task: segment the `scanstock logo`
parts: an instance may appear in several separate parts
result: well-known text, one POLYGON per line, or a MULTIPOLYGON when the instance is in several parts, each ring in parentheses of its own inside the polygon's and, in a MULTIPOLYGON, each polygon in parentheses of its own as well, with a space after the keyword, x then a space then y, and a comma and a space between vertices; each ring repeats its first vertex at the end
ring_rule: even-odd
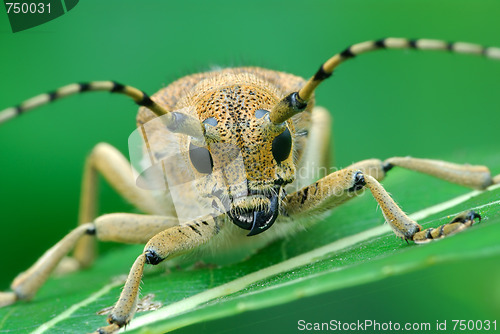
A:
POLYGON ((40 25, 57 18, 63 15, 72 9, 78 4, 79 0, 30 0, 26 1, 12 0, 4 0, 5 8, 13 33, 28 29, 40 25))

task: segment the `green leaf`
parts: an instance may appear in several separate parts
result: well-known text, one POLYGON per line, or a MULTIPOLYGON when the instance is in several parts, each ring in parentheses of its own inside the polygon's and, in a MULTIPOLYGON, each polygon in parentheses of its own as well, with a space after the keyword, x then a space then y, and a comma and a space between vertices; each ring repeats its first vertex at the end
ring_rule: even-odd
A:
MULTIPOLYGON (((414 212, 425 217, 421 222, 425 226, 437 226, 449 221, 454 214, 473 208, 483 216, 483 222, 464 232, 437 242, 424 245, 408 245, 395 237, 384 222, 374 200, 369 193, 351 201, 333 211, 330 216, 310 229, 292 237, 271 244, 245 260, 221 266, 193 266, 194 259, 187 259, 185 265, 168 269, 148 266, 143 280, 142 295, 155 294, 154 300, 165 305, 157 310, 137 314, 125 332, 138 333, 162 333, 205 321, 234 316, 244 312, 273 307, 285 307, 304 297, 327 295, 337 290, 342 291, 362 290, 364 286, 398 278, 401 285, 426 271, 438 272, 450 264, 462 264, 461 277, 445 277, 443 281, 466 280, 468 268, 472 267, 471 262, 484 265, 478 268, 492 275, 499 275, 498 269, 491 271, 489 259, 500 259, 500 189, 496 187, 486 192, 474 192, 430 177, 395 168, 383 183, 407 212, 414 212), (428 207, 445 202, 453 197, 461 203, 448 202, 433 209, 428 207)), ((75 332, 91 331, 105 324, 105 317, 95 313, 115 303, 123 281, 112 280, 117 276, 125 273, 143 246, 125 246, 100 257, 91 269, 58 278, 51 278, 31 302, 23 302, 0 310, 0 332, 31 333, 75 332)), ((481 309, 484 317, 492 317, 499 308, 498 295, 491 301, 471 295, 452 284, 445 284, 439 291, 465 296, 469 308, 481 309)), ((500 170, 500 158, 495 154, 483 154, 475 161, 485 161, 497 174, 500 170)), ((488 284, 492 293, 500 294, 499 280, 484 276, 483 281, 475 282, 479 286, 488 284)), ((403 294, 417 293, 422 287, 407 286, 403 294)), ((258 316, 272 319, 275 313, 268 314, 264 311, 258 316)), ((420 302, 428 301, 427 296, 423 293, 420 302)), ((422 292, 434 293, 426 287, 422 292)), ((290 322, 297 323, 298 315, 290 322)))

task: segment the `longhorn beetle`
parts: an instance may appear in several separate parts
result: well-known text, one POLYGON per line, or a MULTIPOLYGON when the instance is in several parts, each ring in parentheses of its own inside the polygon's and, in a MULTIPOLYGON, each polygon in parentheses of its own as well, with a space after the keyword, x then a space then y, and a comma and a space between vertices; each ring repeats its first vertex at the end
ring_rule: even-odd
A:
POLYGON ((500 59, 500 49, 459 42, 454 43, 425 39, 386 38, 352 45, 326 61, 309 80, 285 73, 254 67, 228 68, 190 75, 177 80, 151 97, 136 88, 109 81, 100 81, 68 85, 46 94, 39 95, 0 112, 0 124, 36 107, 70 95, 92 91, 105 91, 127 95, 139 105, 136 134, 141 141, 141 158, 137 173, 119 152, 108 144, 98 144, 92 151, 85 166, 78 227, 45 253, 34 265, 14 279, 11 292, 0 293, 0 307, 32 298, 61 260, 81 268, 90 265, 94 258, 93 247, 94 239, 131 243, 146 243, 144 250, 135 260, 119 299, 108 317, 109 326, 98 328, 97 333, 113 333, 130 322, 136 310, 139 288, 145 264, 154 265, 203 246, 218 251, 247 244, 259 245, 294 232, 312 221, 311 216, 331 209, 354 197, 363 189, 368 189, 380 206, 384 217, 398 237, 418 243, 426 243, 465 230, 480 219, 480 215, 472 211, 462 213, 444 225, 424 230, 398 207, 379 182, 395 166, 429 174, 442 179, 471 188, 482 189, 500 182, 500 176, 492 177, 487 167, 462 165, 436 160, 394 157, 383 161, 375 159, 361 161, 317 180, 310 179, 310 169, 325 166, 327 159, 328 126, 330 119, 325 109, 314 106, 314 91, 341 63, 363 53, 384 49, 402 49, 441 50, 500 59), (102 175, 121 195, 146 214, 116 213, 95 217, 96 185, 98 173, 102 175), (64 257, 74 248, 73 258, 64 257), (306 177, 298 169, 307 169, 306 177))

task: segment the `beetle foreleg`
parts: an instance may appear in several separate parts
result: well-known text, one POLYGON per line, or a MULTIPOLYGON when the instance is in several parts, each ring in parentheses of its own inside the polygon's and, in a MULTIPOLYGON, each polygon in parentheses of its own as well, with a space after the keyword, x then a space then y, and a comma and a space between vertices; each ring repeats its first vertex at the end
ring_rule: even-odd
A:
POLYGON ((32 298, 54 270, 63 257, 67 255, 75 246, 82 237, 89 236, 94 236, 101 240, 115 241, 125 243, 145 243, 154 235, 172 226, 177 224, 177 219, 170 217, 138 215, 139 214, 111 214, 102 216, 96 219, 94 223, 88 223, 79 226, 68 234, 64 238, 51 248, 41 257, 26 271, 16 277, 11 285, 12 292, 0 292, 0 307, 9 305, 19 300, 27 300, 32 298))
POLYGON ((133 265, 121 294, 117 303, 108 317, 109 326, 99 328, 95 333, 104 334, 113 333, 130 322, 136 310, 140 283, 141 281, 145 264, 150 264, 155 265, 167 259, 170 259, 193 249, 207 242, 213 237, 219 233, 221 226, 221 219, 217 217, 206 216, 190 222, 185 225, 172 227, 161 232, 152 237, 146 245, 143 252, 136 260, 133 265))

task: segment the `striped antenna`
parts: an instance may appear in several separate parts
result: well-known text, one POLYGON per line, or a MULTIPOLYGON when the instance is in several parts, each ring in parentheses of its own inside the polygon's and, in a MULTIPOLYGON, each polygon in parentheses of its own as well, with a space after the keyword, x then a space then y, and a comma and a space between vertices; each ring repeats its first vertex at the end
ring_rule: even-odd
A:
POLYGON ((147 94, 137 88, 112 81, 94 81, 87 83, 74 83, 61 87, 54 91, 36 96, 27 100, 16 106, 5 109, 0 112, 0 124, 16 117, 30 110, 65 97, 85 92, 96 91, 104 91, 123 94, 133 99, 139 106, 143 106, 149 109, 159 117, 161 116, 169 130, 173 132, 183 133, 198 138, 203 138, 204 130, 199 121, 192 117, 178 112, 171 112, 152 100, 147 94))
POLYGON ((297 113, 304 111, 316 88, 326 79, 330 77, 335 69, 343 62, 360 54, 383 49, 408 49, 448 51, 456 53, 477 55, 500 60, 500 48, 494 47, 486 47, 475 44, 460 42, 450 43, 442 40, 424 39, 419 39, 413 40, 402 38, 387 38, 374 41, 368 41, 352 45, 329 59, 321 66, 314 76, 310 78, 302 88, 298 92, 294 92, 288 95, 279 102, 271 111, 269 115, 271 122, 275 124, 280 124, 297 113))

